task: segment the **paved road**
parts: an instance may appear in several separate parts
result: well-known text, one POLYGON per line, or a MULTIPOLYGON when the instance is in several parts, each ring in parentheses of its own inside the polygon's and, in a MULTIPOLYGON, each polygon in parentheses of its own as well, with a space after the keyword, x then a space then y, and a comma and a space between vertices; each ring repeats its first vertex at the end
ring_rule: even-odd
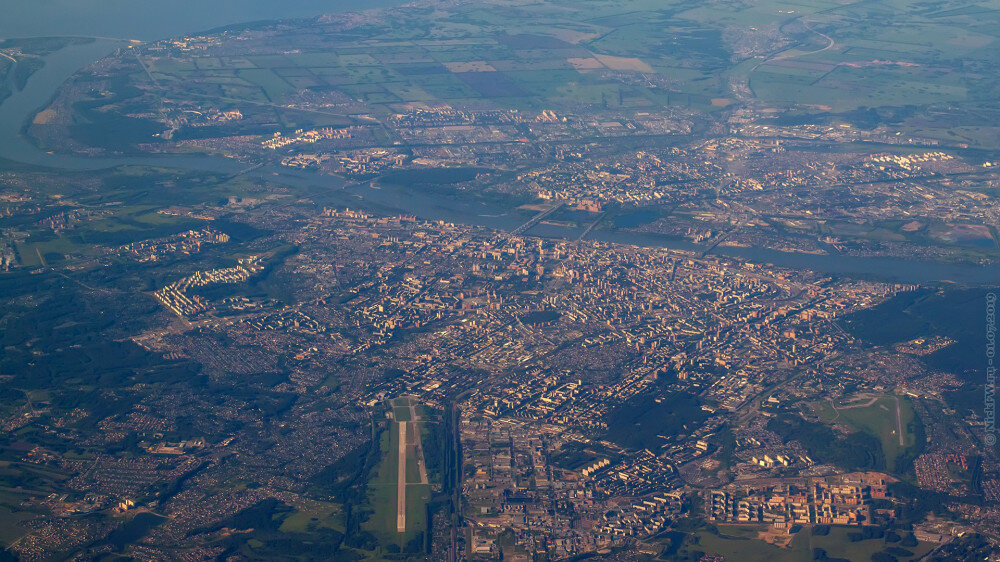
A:
MULTIPOLYGON (((419 426, 415 426, 415 439, 414 448, 416 456, 416 461, 419 473, 420 484, 429 484, 429 482, 422 445, 422 440, 419 426)), ((419 420, 412 400, 409 407, 410 411, 410 419, 415 422, 419 420)))
POLYGON ((901 418, 901 407, 899 397, 895 395, 896 407, 896 418, 899 441, 900 447, 905 447, 905 443, 903 430, 901 418))
POLYGON ((407 422, 398 422, 398 459, 397 482, 397 531, 401 533, 405 532, 406 528, 406 450, 407 428, 407 422))
POLYGON ((407 486, 411 484, 430 484, 423 455, 421 438, 419 428, 415 423, 419 421, 413 400, 408 400, 408 406, 410 414, 409 421, 398 421, 398 458, 397 481, 397 532, 402 533, 406 531, 406 496, 407 486), (407 440, 411 429, 413 430, 413 449, 418 470, 419 482, 407 482, 407 455, 408 449, 407 440), (415 424, 410 428, 410 423, 415 424))

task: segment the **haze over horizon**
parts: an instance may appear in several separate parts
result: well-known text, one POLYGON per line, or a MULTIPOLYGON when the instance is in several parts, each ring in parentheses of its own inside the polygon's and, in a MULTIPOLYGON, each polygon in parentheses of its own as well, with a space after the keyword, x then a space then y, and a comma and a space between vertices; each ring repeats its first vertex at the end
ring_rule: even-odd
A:
POLYGON ((154 0, 42 0, 35 2, 7 2, 0 18, 0 39, 51 36, 88 36, 149 41, 185 34, 195 33, 229 25, 254 21, 309 17, 326 13, 361 10, 391 6, 403 3, 391 0, 289 0, 281 3, 264 0, 222 0, 216 1, 180 0, 165 2, 154 0))

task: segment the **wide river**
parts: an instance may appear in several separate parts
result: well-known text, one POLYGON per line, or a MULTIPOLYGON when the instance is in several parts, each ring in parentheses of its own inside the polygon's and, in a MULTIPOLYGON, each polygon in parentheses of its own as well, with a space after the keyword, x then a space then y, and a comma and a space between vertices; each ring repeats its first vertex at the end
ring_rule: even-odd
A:
MULTIPOLYGON (((380 2, 295 0, 278 3, 253 0, 173 1, 129 0, 40 0, 36 2, 19 2, 0 18, 0 36, 59 35, 154 38, 183 34, 235 22, 307 15, 378 6, 380 2), (39 23, 49 16, 51 21, 39 23)), ((121 43, 104 39, 88 44, 69 47, 47 57, 46 65, 28 80, 26 87, 0 104, 0 158, 60 170, 92 170, 124 165, 151 165, 215 172, 236 172, 247 165, 223 158, 188 156, 105 157, 94 158, 44 153, 22 136, 22 127, 54 94, 58 87, 78 70, 114 51, 121 43)), ((351 206, 391 212, 400 211, 426 218, 510 230, 527 220, 529 214, 480 202, 469 202, 403 187, 384 186, 381 190, 347 183, 338 178, 287 169, 264 168, 251 173, 291 187, 320 188, 351 206)), ((809 269, 826 274, 910 283, 937 283, 1000 284, 1000 265, 982 266, 913 260, 790 253, 758 248, 718 247, 713 253, 791 268, 809 269)), ((698 251, 704 248, 678 239, 596 229, 589 234, 587 239, 698 251)), ((532 235, 575 238, 580 230, 544 225, 533 228, 532 235)), ((382 6, 400 2, 381 2, 382 6)))

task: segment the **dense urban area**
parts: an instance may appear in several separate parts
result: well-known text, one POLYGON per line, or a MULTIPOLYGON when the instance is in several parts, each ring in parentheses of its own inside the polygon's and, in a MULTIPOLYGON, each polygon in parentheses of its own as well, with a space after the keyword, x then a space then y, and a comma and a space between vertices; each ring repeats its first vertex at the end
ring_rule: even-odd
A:
MULTIPOLYGON (((108 53, 72 75, 17 129, 44 156, 101 164, 55 167, 0 159, 0 560, 731 560, 1000 560, 1000 461, 993 422, 992 315, 1000 269, 999 9, 987 2, 868 1, 427 1, 394 8, 240 25, 155 42, 108 40, 108 53)), ((91 44, 86 39, 0 39, 0 100, 13 99, 56 57, 91 44)))

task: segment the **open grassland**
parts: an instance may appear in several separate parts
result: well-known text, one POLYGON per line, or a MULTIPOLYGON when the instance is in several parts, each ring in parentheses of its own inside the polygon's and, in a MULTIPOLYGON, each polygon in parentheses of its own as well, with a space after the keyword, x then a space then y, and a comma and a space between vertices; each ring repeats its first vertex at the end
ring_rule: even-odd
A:
POLYGON ((323 528, 333 530, 341 533, 345 532, 342 509, 339 504, 324 502, 316 502, 307 509, 298 509, 283 520, 279 530, 283 532, 303 533, 323 528))
MULTIPOLYGON (((837 558, 851 560, 869 560, 874 553, 882 551, 888 546, 898 546, 898 542, 887 544, 884 539, 851 540, 850 534, 859 529, 844 527, 832 527, 827 535, 815 535, 812 528, 804 528, 792 537, 786 546, 778 546, 759 539, 759 534, 765 527, 719 527, 719 533, 699 532, 690 537, 681 549, 681 553, 690 553, 696 551, 723 556, 727 559, 751 562, 794 562, 813 559, 814 549, 824 549, 830 559, 837 558)), ((934 545, 930 543, 920 543, 915 547, 906 548, 914 556, 896 556, 901 560, 916 560, 931 550, 934 545)))
POLYGON ((913 424, 917 423, 912 405, 906 397, 891 395, 861 397, 847 402, 834 404, 829 401, 817 402, 812 405, 813 412, 823 423, 844 425, 852 430, 863 431, 877 438, 881 444, 885 456, 887 468, 891 471, 897 470, 896 460, 908 450, 918 445, 913 429, 913 424))
POLYGON ((412 540, 421 538, 428 528, 427 515, 427 504, 430 499, 430 485, 422 480, 418 462, 420 455, 420 435, 423 430, 422 415, 424 409, 415 405, 411 406, 411 399, 405 397, 391 400, 389 405, 393 416, 389 429, 382 433, 381 448, 381 461, 369 483, 369 504, 373 511, 371 517, 364 524, 365 528, 376 536, 382 544, 394 544, 403 548, 412 540), (403 473, 405 501, 405 532, 401 533, 397 530, 397 513, 399 494, 400 456, 399 423, 407 423, 406 440, 403 444, 404 458, 403 473))
MULTIPOLYGON (((0 505, 0 544, 9 545, 29 531, 22 524, 41 516, 35 513, 23 511, 16 508, 5 505, 0 505)), ((8 497, 16 498, 16 494, 12 494, 8 497)), ((0 491, 0 499, 4 494, 0 491)), ((24 499, 23 495, 20 499, 24 499)))
POLYGON ((845 409, 840 409, 840 419, 875 436, 881 441, 888 468, 892 471, 896 470, 895 461, 905 450, 916 445, 914 434, 908 429, 914 421, 913 408, 906 398, 895 396, 886 396, 878 399, 869 406, 845 409))
POLYGON ((379 539, 380 543, 405 543, 396 531, 396 510, 398 459, 396 452, 398 448, 398 434, 393 427, 382 433, 381 446, 381 461, 376 469, 373 477, 369 483, 369 504, 373 510, 371 515, 364 525, 365 529, 371 532, 379 539))

